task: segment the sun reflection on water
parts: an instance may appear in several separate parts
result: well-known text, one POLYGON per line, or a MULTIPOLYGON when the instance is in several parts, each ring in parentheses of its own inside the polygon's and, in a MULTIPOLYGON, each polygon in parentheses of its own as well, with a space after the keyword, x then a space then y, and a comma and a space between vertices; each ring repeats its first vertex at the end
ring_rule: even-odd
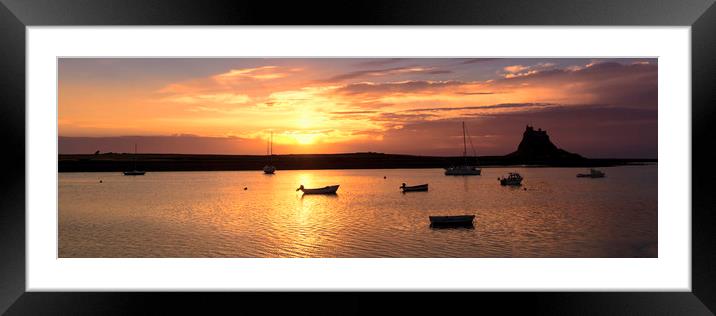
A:
POLYGON ((101 174, 103 184, 96 182, 97 174, 60 174, 59 197, 59 257, 411 257, 595 257, 623 256, 652 257, 656 254, 657 212, 657 166, 608 168, 606 181, 590 181, 575 177, 576 170, 565 168, 521 168, 527 190, 501 186, 495 178, 514 168, 484 168, 482 177, 445 177, 441 169, 347 170, 277 171, 275 176, 264 176, 262 172, 179 172, 151 173, 142 178, 128 178, 118 174, 101 174), (473 230, 430 230, 428 215, 472 214, 477 215, 473 230), (309 189, 339 184, 338 195, 304 195, 295 189, 302 184, 309 189), (409 184, 429 183, 431 191, 402 194, 398 188, 402 182, 409 184))

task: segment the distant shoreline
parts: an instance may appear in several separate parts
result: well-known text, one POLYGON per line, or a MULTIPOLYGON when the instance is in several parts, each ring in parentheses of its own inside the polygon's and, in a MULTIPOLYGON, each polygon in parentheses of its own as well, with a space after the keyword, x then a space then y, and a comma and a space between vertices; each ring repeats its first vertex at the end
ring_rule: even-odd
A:
MULTIPOLYGON (((108 153, 104 154, 94 154, 72 155, 62 154, 58 156, 58 172, 119 172, 134 169, 135 165, 138 170, 153 171, 237 171, 261 170, 270 161, 266 155, 208 155, 178 154, 139 154, 108 153)), ((314 154, 272 155, 270 162, 280 170, 324 170, 347 169, 415 169, 442 168, 460 164, 466 160, 462 157, 447 157, 406 155, 373 153, 347 153, 345 154, 314 154)), ((505 167, 512 166, 535 167, 598 167, 657 164, 657 159, 583 159, 559 160, 534 160, 526 161, 504 156, 478 156, 478 166, 483 167, 505 167)), ((475 157, 469 157, 467 162, 474 163, 475 157)))

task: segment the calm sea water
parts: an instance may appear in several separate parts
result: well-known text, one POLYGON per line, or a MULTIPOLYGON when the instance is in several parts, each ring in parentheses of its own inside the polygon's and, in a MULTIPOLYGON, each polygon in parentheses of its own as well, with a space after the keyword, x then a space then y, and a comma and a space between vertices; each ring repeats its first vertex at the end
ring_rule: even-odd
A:
POLYGON ((460 177, 443 176, 443 169, 338 170, 277 171, 276 175, 265 175, 259 171, 213 172, 149 172, 145 176, 131 177, 116 173, 59 173, 59 257, 657 257, 657 165, 603 168, 608 177, 601 179, 575 178, 576 173, 585 172, 583 168, 484 168, 482 176, 460 177), (429 227, 428 215, 456 215, 471 214, 476 215, 474 228, 434 229, 429 227), (310 187, 341 184, 336 196, 303 195, 294 190, 301 184, 310 187), (496 178, 514 170, 525 176, 523 188, 501 187, 496 178), (402 182, 413 184, 430 183, 430 192, 401 193, 399 187, 402 182))

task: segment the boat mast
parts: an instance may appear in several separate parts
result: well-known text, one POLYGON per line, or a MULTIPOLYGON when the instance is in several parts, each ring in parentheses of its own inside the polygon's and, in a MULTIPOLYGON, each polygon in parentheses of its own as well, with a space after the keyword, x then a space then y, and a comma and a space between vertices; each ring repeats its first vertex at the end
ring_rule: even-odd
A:
POLYGON ((270 136, 267 140, 267 159, 270 164, 272 152, 272 145, 273 131, 272 133, 271 131, 270 136))
POLYGON ((466 134, 465 123, 463 120, 462 124, 463 134, 463 142, 464 146, 463 157, 467 158, 466 145, 466 134))

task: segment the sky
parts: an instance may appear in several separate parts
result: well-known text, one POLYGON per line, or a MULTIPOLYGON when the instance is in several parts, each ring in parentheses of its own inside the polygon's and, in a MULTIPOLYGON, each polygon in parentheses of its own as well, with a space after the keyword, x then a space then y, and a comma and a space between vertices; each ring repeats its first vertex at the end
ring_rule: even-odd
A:
POLYGON ((273 152, 277 154, 371 152, 447 156, 462 155, 462 121, 466 124, 474 152, 480 155, 504 155, 516 149, 526 125, 546 130, 557 147, 592 158, 657 158, 658 59, 528 58, 60 58, 58 64, 58 121, 60 154, 107 152, 133 152, 135 142, 141 153, 266 154, 266 140, 273 134, 273 152))

